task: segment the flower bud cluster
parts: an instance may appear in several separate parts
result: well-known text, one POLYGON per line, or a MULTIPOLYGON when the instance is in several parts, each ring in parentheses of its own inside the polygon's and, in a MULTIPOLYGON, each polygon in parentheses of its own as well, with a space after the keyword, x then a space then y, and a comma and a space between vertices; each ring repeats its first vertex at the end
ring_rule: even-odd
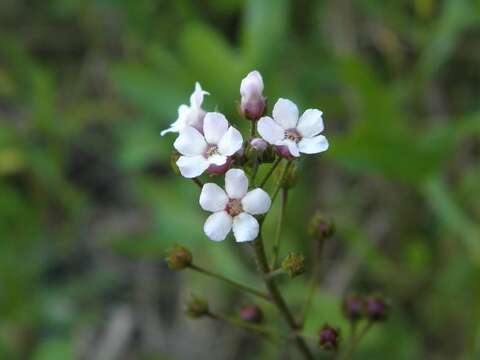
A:
POLYGON ((371 295, 364 297, 355 294, 351 294, 346 297, 343 302, 342 309, 345 317, 352 322, 356 322, 363 319, 366 319, 371 322, 380 322, 387 319, 389 310, 389 306, 385 299, 380 295, 371 295))

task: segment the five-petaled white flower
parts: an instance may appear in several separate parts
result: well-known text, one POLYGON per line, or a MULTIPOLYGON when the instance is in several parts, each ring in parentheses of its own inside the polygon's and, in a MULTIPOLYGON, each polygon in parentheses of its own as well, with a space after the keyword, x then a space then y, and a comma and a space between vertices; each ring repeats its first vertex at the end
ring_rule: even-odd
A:
POLYGON ((329 145, 325 136, 319 134, 323 131, 324 127, 321 110, 311 109, 306 110, 300 118, 297 106, 291 101, 286 99, 280 98, 273 107, 273 119, 270 117, 262 117, 258 122, 257 128, 260 135, 268 142, 280 148, 287 148, 290 155, 296 157, 300 156, 300 153, 311 154, 323 152, 328 149, 329 145))
POLYGON ((271 200, 268 194, 264 190, 257 188, 248 192, 248 180, 243 170, 237 169, 230 169, 225 176, 225 191, 219 186, 213 183, 208 183, 203 186, 199 200, 201 207, 205 210, 214 213, 209 216, 204 225, 204 232, 211 240, 218 241, 224 240, 232 228, 235 238, 237 242, 243 242, 255 240, 259 232, 259 222, 251 215, 258 215, 266 213, 269 209, 271 205, 271 200))
POLYGON ((183 104, 179 106, 178 111, 178 117, 176 121, 170 125, 170 128, 163 130, 161 133, 162 136, 167 133, 172 132, 179 132, 189 126, 193 127, 201 131, 203 126, 203 120, 206 112, 201 108, 203 101, 204 95, 209 95, 209 93, 203 90, 198 82, 196 82, 194 91, 190 97, 190 106, 183 104))
POLYGON ((198 176, 211 167, 216 168, 225 165, 227 170, 230 161, 230 157, 242 147, 243 140, 242 136, 238 130, 231 126, 223 114, 214 112, 210 112, 205 115, 203 122, 203 133, 192 127, 187 127, 181 131, 174 144, 175 149, 182 155, 176 162, 182 176, 189 178, 193 178, 198 176))

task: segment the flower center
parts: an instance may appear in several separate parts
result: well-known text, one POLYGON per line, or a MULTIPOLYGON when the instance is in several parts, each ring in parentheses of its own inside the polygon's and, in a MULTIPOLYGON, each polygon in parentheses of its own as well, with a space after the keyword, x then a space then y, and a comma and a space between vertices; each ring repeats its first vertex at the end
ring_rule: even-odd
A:
POLYGON ((208 147, 206 151, 206 156, 207 158, 213 156, 213 155, 217 155, 219 154, 217 145, 209 144, 208 147))
POLYGON ((294 128, 290 129, 285 130, 285 138, 293 141, 296 143, 298 143, 302 138, 302 137, 298 131, 294 128))
POLYGON ((226 206, 225 210, 230 216, 234 217, 238 215, 243 212, 243 208, 240 200, 238 199, 230 199, 226 206))

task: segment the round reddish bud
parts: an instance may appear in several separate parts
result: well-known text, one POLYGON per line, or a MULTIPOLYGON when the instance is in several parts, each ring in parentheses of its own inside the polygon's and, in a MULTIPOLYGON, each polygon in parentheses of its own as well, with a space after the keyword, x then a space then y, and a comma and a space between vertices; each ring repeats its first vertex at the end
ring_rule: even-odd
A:
POLYGON ((257 121, 259 119, 264 115, 267 103, 266 98, 262 97, 256 99, 251 99, 246 101, 242 101, 240 105, 240 110, 243 116, 248 119, 253 121, 257 121))
POLYGON ((305 271, 305 258, 302 254, 290 252, 287 256, 283 261, 281 265, 283 270, 288 274, 290 278, 293 278, 304 273, 305 271))
POLYGON ((320 329, 319 334, 319 346, 326 350, 337 350, 338 348, 339 343, 340 339, 340 332, 338 328, 335 328, 327 324, 326 324, 320 329))
POLYGON ((252 138, 254 139, 250 140, 250 144, 251 148, 256 150, 258 152, 262 153, 267 149, 268 145, 268 144, 264 139, 260 138, 252 138))
POLYGON ((166 260, 170 269, 182 270, 188 267, 192 262, 192 255, 190 251, 184 247, 179 245, 175 245, 169 252, 166 258, 166 260))
POLYGON ((263 314, 261 310, 258 306, 254 305, 246 305, 240 309, 240 318, 244 321, 259 324, 263 321, 263 314))
POLYGON ((343 312, 346 318, 353 322, 360 320, 364 316, 365 312, 365 303, 363 298, 359 296, 355 295, 349 295, 344 299, 343 304, 343 312))
POLYGON ((208 315, 209 311, 209 307, 207 301, 198 297, 194 295, 192 295, 192 297, 186 306, 186 313, 188 317, 195 319, 208 315))
POLYGON ((310 222, 308 227, 308 231, 309 235, 316 238, 320 240, 326 239, 332 236, 335 232, 335 225, 333 221, 325 216, 321 213, 317 211, 312 218, 310 222))
POLYGON ((231 157, 227 157, 227 161, 222 165, 215 165, 213 164, 208 167, 207 172, 211 174, 218 175, 226 173, 230 168, 231 165, 233 161, 231 157))
POLYGON ((389 307, 385 300, 381 296, 375 295, 367 297, 365 307, 367 316, 369 320, 375 322, 387 320, 389 307))
POLYGON ((287 146, 283 145, 276 145, 275 147, 276 151, 279 156, 288 160, 292 160, 295 158, 290 152, 287 146))

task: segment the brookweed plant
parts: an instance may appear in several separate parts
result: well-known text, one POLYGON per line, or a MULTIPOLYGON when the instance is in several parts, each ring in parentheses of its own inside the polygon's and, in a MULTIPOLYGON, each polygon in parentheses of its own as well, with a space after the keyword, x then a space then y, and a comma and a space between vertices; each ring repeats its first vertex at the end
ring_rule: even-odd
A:
POLYGON ((199 266, 193 260, 191 252, 179 244, 170 250, 166 259, 170 268, 177 270, 189 269, 227 283, 241 291, 273 304, 285 321, 287 329, 279 330, 266 326, 260 306, 254 305, 244 306, 237 317, 227 316, 213 311, 206 300, 194 295, 187 305, 187 315, 192 318, 207 317, 258 333, 260 337, 274 341, 285 341, 294 345, 305 359, 314 359, 320 352, 330 352, 332 356, 341 359, 351 358, 359 342, 376 322, 385 320, 388 314, 388 305, 380 295, 362 296, 350 293, 343 301, 343 314, 351 323, 349 336, 341 341, 339 328, 328 324, 319 324, 319 332, 315 335, 304 333, 303 326, 309 313, 318 280, 319 266, 325 241, 334 234, 334 225, 331 219, 319 213, 315 213, 307 227, 317 249, 312 255, 311 281, 305 292, 305 304, 301 315, 294 315, 277 283, 278 276, 293 278, 305 272, 305 255, 289 251, 286 258, 280 262, 279 251, 288 193, 295 184, 297 176, 297 163, 302 155, 314 155, 328 150, 329 142, 322 133, 324 129, 322 111, 315 109, 306 109, 301 116, 298 107, 291 100, 280 98, 274 104, 271 117, 267 115, 267 99, 263 96, 264 84, 261 74, 257 71, 252 71, 241 81, 239 113, 252 124, 246 139, 220 112, 208 112, 202 108, 204 96, 208 95, 197 81, 189 105, 182 104, 178 109, 178 119, 160 134, 175 133, 179 134, 174 143, 173 163, 175 171, 184 177, 192 180, 200 189, 199 203, 202 209, 210 213, 204 224, 203 231, 208 238, 214 241, 223 241, 231 231, 236 242, 250 244, 258 266, 259 275, 264 283, 266 291, 256 289, 199 266), (267 256, 262 229, 262 224, 278 194, 281 203, 275 238, 267 245, 273 249, 267 256), (224 188, 212 182, 206 183, 201 179, 204 174, 224 176, 224 188), (269 166, 266 175, 261 179, 256 178, 259 166, 269 166), (263 189, 269 181, 276 181, 271 195, 263 189), (312 350, 312 342, 321 350, 312 350))

